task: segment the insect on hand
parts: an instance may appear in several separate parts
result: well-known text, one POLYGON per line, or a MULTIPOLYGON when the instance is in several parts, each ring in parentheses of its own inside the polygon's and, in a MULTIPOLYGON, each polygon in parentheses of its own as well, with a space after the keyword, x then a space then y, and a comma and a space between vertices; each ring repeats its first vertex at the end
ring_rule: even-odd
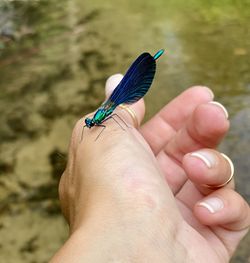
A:
MULTIPOLYGON (((164 53, 164 49, 160 49, 153 57, 148 53, 142 53, 133 63, 130 67, 121 81, 114 90, 110 96, 97 110, 92 118, 86 118, 84 127, 90 128, 96 126, 103 127, 103 129, 97 137, 96 140, 100 135, 106 127, 103 123, 111 118, 115 115, 119 117, 118 115, 112 114, 116 107, 122 104, 132 104, 136 102, 140 99, 146 94, 150 87, 152 83, 155 74, 156 66, 156 60, 164 53)), ((122 126, 116 121, 120 127, 122 126)), ((82 134, 83 136, 83 129, 82 134)), ((81 138, 82 141, 82 135, 81 138)))

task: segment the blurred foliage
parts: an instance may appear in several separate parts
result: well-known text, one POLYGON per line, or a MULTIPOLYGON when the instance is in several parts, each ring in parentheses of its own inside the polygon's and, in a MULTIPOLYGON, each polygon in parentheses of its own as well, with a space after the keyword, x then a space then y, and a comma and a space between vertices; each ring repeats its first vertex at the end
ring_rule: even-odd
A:
MULTIPOLYGON (((182 15, 187 15, 198 21, 200 21, 201 18, 207 22, 211 22, 217 24, 218 26, 222 23, 232 22, 234 20, 238 22, 242 20, 244 21, 249 20, 250 16, 250 0, 219 0, 221 1, 215 0, 209 0, 205 1, 197 0, 191 0, 187 1, 181 0, 170 0, 169 6, 171 6, 171 10, 175 10, 180 11, 182 15)), ((159 5, 164 5, 163 0, 161 1, 157 1, 159 5)))
POLYGON ((68 30, 68 26, 65 22, 65 17, 67 14, 67 5, 65 0, 60 1, 52 0, 44 0, 40 1, 6 1, 0 7, 0 14, 6 18, 1 20, 0 21, 0 32, 2 36, 0 39, 0 43, 2 43, 2 51, 0 54, 2 58, 7 57, 15 52, 19 52, 26 49, 31 48, 38 47, 40 43, 46 42, 51 36, 55 36, 68 30), (8 29, 6 35, 5 28, 11 25, 8 29), (53 8, 54 12, 47 12, 53 8))

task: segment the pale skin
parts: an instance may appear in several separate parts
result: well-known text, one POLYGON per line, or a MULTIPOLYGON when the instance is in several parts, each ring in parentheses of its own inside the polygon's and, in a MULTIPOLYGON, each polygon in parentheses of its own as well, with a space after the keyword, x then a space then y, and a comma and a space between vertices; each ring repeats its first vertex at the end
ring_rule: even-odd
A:
MULTIPOLYGON (((68 239, 51 260, 52 263, 109 262, 125 263, 164 262, 221 263, 228 262, 240 241, 247 233, 250 222, 250 210, 248 204, 234 189, 234 180, 222 188, 215 190, 206 188, 203 184, 218 185, 228 181, 231 171, 228 161, 215 149, 229 128, 229 122, 225 113, 221 106, 213 103, 213 94, 208 88, 197 86, 187 90, 173 100, 151 119, 137 130, 133 127, 133 120, 125 110, 115 110, 131 127, 123 130, 111 119, 105 123, 106 129, 95 142, 101 128, 97 127, 84 130, 83 140, 80 141, 84 118, 77 123, 73 131, 69 151, 69 159, 67 167, 60 181, 59 192, 62 211, 69 224, 70 234, 68 239), (189 153, 197 152, 206 157, 207 163, 198 157, 189 153)), ((129 107, 135 111, 139 121, 143 119, 145 109, 143 99, 129 107)), ((120 80, 121 75, 114 75, 107 81, 106 88, 107 97, 120 80)))

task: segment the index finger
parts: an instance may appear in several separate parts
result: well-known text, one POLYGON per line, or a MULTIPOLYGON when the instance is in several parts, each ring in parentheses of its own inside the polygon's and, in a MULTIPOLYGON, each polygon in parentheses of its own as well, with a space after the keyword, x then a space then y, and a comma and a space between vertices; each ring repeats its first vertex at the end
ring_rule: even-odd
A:
MULTIPOLYGON (((144 100, 143 98, 133 104, 121 107, 121 105, 117 108, 122 109, 123 109, 123 111, 126 115, 130 115, 129 118, 130 123, 134 125, 136 129, 137 128, 139 128, 136 126, 139 126, 144 116, 145 112, 145 107, 144 100), (137 123, 137 125, 134 124, 137 123)), ((120 82, 122 80, 123 76, 122 74, 114 74, 108 78, 106 82, 105 89, 106 99, 109 98, 109 97, 116 87, 120 82)))

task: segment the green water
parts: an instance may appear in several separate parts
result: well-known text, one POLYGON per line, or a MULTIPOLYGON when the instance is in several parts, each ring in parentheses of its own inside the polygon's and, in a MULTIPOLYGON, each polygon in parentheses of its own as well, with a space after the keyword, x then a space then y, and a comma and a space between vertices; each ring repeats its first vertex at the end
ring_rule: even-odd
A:
MULTIPOLYGON (((199 84, 208 86, 213 89, 217 100, 224 104, 229 111, 231 122, 231 129, 220 149, 231 156, 235 164, 238 190, 250 201, 249 183, 250 153, 250 72, 250 0, 237 1, 159 0, 155 1, 129 0, 118 1, 80 0, 64 0, 16 1, 0 0, 0 80, 0 237, 0 256, 4 263, 33 262, 46 262, 64 241, 67 236, 67 227, 61 215, 57 195, 57 184, 65 163, 68 142, 73 125, 79 117, 97 107, 103 99, 105 79, 112 74, 119 72, 123 73, 136 56, 144 51, 154 52, 163 47, 168 52, 157 62, 158 68, 154 84, 146 97, 147 113, 146 118, 149 118, 171 99, 190 86, 199 84)), ((250 240, 249 235, 239 248, 232 262, 247 262, 250 258, 249 248, 250 240)))

